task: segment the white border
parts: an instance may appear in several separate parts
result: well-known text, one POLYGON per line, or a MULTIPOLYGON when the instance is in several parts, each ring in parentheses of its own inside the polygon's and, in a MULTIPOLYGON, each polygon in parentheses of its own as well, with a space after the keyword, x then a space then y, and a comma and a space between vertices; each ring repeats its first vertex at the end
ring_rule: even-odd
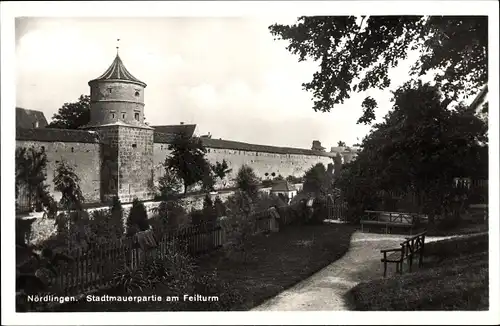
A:
POLYGON ((190 2, 54 2, 1 2, 1 105, 2 201, 1 209, 2 223, 2 324, 40 325, 45 324, 57 325, 80 324, 120 324, 129 325, 152 324, 202 324, 219 324, 223 325, 249 323, 258 325, 265 324, 389 324, 499 324, 499 256, 498 183, 499 179, 498 86, 498 9, 495 1, 356 1, 262 2, 210 2, 206 1, 190 2), (209 16, 263 16, 277 18, 285 16, 292 17, 303 15, 353 15, 368 14, 372 15, 421 14, 446 15, 489 15, 489 58, 490 147, 490 271, 490 312, 404 312, 337 312, 255 312, 191 313, 187 312, 171 313, 100 313, 86 314, 82 313, 16 314, 12 297, 14 290, 14 269, 10 267, 15 262, 12 237, 14 225, 14 167, 13 156, 15 145, 15 121, 14 116, 15 98, 15 60, 14 17, 25 16, 70 17, 209 16))

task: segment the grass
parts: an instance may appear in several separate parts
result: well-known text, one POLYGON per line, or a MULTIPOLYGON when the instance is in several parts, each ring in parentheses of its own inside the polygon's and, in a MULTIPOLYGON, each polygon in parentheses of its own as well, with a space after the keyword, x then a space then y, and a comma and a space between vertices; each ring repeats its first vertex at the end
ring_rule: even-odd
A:
MULTIPOLYGON (((292 226, 288 227, 277 233, 255 236, 245 245, 246 259, 234 258, 227 258, 222 250, 211 255, 200 258, 197 262, 198 276, 202 276, 217 270, 218 279, 228 285, 227 290, 242 295, 240 302, 229 303, 229 310, 247 310, 256 306, 311 275, 341 257, 347 252, 352 234, 355 230, 354 226, 344 225, 320 224, 322 225, 292 226)), ((61 307, 59 311, 90 311, 94 312, 105 311, 168 311, 176 309, 172 305, 164 302, 128 303, 87 302, 83 300, 76 303, 72 303, 61 307)), ((182 297, 184 293, 172 293, 172 290, 159 283, 155 289, 148 289, 143 292, 134 293, 130 295, 178 295, 182 297)), ((201 305, 186 306, 184 310, 199 310, 201 305)))
POLYGON ((351 304, 353 310, 369 311, 462 310, 488 310, 488 234, 480 234, 457 239, 451 239, 429 243, 425 247, 425 254, 424 267, 412 273, 361 283, 356 286, 347 293, 347 299, 351 304))

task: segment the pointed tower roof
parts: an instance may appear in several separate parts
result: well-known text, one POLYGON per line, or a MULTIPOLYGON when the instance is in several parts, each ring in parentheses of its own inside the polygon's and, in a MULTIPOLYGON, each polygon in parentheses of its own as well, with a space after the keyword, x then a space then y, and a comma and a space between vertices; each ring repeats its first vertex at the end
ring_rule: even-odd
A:
POLYGON ((121 59, 117 53, 116 57, 110 67, 99 77, 90 81, 89 85, 94 82, 103 81, 124 81, 133 83, 138 84, 146 88, 146 84, 133 76, 125 67, 121 59))

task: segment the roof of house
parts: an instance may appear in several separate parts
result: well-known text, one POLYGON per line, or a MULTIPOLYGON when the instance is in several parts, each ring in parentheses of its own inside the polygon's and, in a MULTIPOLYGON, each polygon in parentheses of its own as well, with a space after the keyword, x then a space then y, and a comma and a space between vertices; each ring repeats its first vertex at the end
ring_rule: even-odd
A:
POLYGON ((45 128, 16 128, 16 140, 40 141, 55 142, 68 142, 91 143, 99 143, 99 138, 97 133, 93 131, 79 130, 67 129, 45 128))
POLYGON ((118 54, 117 54, 114 60, 108 69, 99 77, 90 81, 89 84, 94 82, 103 81, 117 80, 122 81, 126 81, 138 84, 146 88, 146 84, 135 77, 126 69, 121 59, 118 54))
POLYGON ((281 181, 277 181, 273 186, 271 190, 273 192, 284 192, 295 191, 297 190, 296 187, 285 180, 279 180, 281 181))
POLYGON ((169 134, 178 134, 185 133, 187 136, 192 137, 196 128, 196 124, 180 124, 178 125, 166 125, 152 126, 157 132, 169 134))
POLYGON ((35 110, 25 109, 20 107, 16 107, 16 128, 37 128, 37 121, 38 123, 38 128, 42 128, 46 127, 48 123, 45 117, 43 112, 35 110))

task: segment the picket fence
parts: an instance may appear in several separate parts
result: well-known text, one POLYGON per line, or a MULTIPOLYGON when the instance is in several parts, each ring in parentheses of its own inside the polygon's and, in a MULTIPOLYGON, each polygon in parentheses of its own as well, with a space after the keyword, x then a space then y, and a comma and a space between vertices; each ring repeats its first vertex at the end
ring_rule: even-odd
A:
MULTIPOLYGON (((147 259, 164 258, 169 250, 178 250, 182 247, 186 248, 189 253, 194 256, 212 252, 222 247, 226 241, 226 228, 219 224, 214 225, 202 224, 203 225, 185 227, 180 229, 156 230, 157 247, 146 252, 139 247, 135 238, 131 237, 110 242, 100 244, 86 248, 79 248, 67 253, 74 260, 59 267, 57 276, 48 278, 50 286, 46 294, 74 296, 103 289, 111 286, 115 272, 125 268, 135 270, 145 263, 147 259)), ((256 228, 254 232, 270 232, 273 228, 275 222, 269 210, 254 214, 256 228)), ((280 228, 293 223, 299 217, 294 206, 278 207, 280 217, 278 224, 280 228)))
POLYGON ((167 253, 168 249, 177 250, 184 246, 190 254, 197 255, 210 252, 222 247, 225 237, 224 229, 219 225, 200 225, 164 232, 158 242, 158 246, 146 252, 140 248, 136 240, 132 237, 97 245, 90 248, 78 248, 69 253, 72 261, 60 267, 57 276, 51 278, 48 292, 52 294, 72 296, 90 292, 110 286, 115 272, 124 269, 137 270, 147 259, 164 258, 167 253))

